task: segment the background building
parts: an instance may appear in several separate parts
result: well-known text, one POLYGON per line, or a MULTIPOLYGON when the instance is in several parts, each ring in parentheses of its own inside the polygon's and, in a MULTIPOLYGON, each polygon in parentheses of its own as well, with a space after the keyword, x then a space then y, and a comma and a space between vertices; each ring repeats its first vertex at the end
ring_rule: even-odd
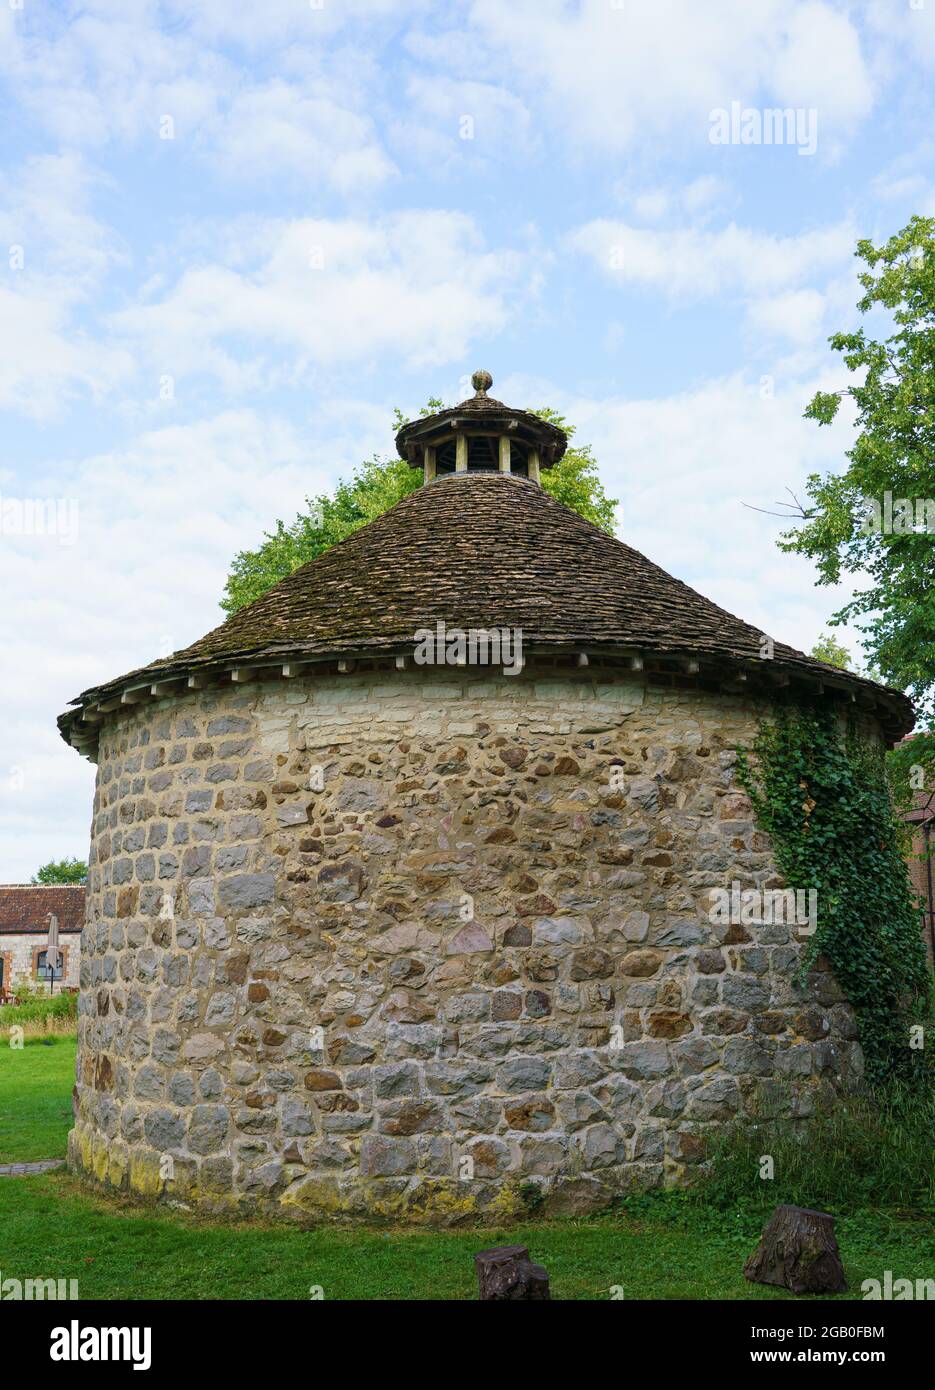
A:
POLYGON ((0 885, 0 991, 8 993, 24 980, 48 989, 50 985, 46 954, 50 912, 58 918, 62 961, 52 983, 52 992, 79 985, 80 935, 84 923, 85 885, 0 885))

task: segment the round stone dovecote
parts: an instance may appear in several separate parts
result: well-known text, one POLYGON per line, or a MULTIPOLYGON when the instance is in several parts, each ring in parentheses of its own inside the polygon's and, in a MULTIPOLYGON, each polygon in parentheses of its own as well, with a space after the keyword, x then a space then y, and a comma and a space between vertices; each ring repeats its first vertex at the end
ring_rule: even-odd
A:
POLYGON ((84 695, 60 722, 67 738, 98 761, 82 964, 75 1127, 69 1141, 70 1166, 101 1186, 210 1211, 260 1212, 298 1219, 432 1219, 597 1209, 629 1186, 687 1180, 717 1126, 767 1107, 802 1115, 862 1074, 853 1017, 830 973, 818 968, 803 990, 793 982, 806 940, 793 922, 746 925, 712 907, 723 890, 781 888, 771 851, 736 780, 737 750, 797 687, 853 707, 887 740, 911 718, 903 698, 778 646, 764 660, 760 635, 557 504, 527 475, 441 475, 190 649, 84 695), (509 629, 520 659, 481 666, 456 646, 425 660, 425 634, 509 629))

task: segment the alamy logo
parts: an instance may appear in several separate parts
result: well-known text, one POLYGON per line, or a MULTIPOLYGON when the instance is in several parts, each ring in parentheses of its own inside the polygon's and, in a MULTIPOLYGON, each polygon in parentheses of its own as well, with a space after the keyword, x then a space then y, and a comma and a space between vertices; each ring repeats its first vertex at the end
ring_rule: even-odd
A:
POLYGON ((918 1279, 914 1281, 907 1278, 894 1278, 891 1270, 885 1270, 882 1280, 871 1278, 861 1282, 861 1293, 865 1301, 905 1301, 909 1300, 926 1301, 935 1300, 935 1279, 918 1279))
POLYGON ((74 545, 78 538, 79 519, 77 498, 24 499, 0 496, 0 536, 56 536, 60 545, 74 545))
POLYGON ((739 100, 733 100, 729 108, 715 108, 709 114, 709 142, 713 144, 750 145, 792 145, 797 147, 798 155, 815 155, 818 145, 818 112, 816 108, 763 108, 743 107, 739 100))
POLYGON ((817 890, 791 889, 743 889, 738 881, 733 881, 730 889, 716 888, 710 890, 711 904, 708 915, 710 922, 720 925, 768 925, 779 924, 796 925, 801 935, 812 935, 817 928, 818 897, 817 890))
POLYGON ((9 1301, 60 1301, 75 1300, 79 1298, 78 1283, 76 1279, 35 1278, 22 1280, 14 1278, 3 1279, 0 1274, 0 1300, 9 1301))
POLYGON ((434 630, 427 628, 418 629, 414 636, 415 645, 414 660, 417 665, 482 666, 501 666, 505 675, 518 675, 523 667, 523 634, 520 628, 465 629, 447 627, 443 621, 438 621, 434 630))
POLYGON ((863 499, 863 513, 858 530, 861 535, 882 534, 907 534, 922 532, 935 535, 935 498, 894 498, 891 491, 884 491, 882 502, 878 499, 863 499))
POLYGON ((151 1365, 151 1329, 132 1327, 82 1327, 76 1318, 67 1326, 52 1328, 51 1336, 50 1359, 54 1361, 74 1362, 105 1361, 132 1361, 134 1370, 149 1370, 151 1365))

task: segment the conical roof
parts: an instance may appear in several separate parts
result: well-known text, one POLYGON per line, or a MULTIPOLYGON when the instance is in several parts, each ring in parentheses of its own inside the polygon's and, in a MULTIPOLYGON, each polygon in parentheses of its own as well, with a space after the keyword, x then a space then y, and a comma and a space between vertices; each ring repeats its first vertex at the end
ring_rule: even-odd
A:
POLYGON ((99 719, 103 708, 169 691, 171 682, 225 669, 273 666, 286 660, 357 658, 412 652, 416 632, 442 621, 450 629, 522 628, 525 653, 590 654, 665 672, 745 680, 751 673, 775 685, 801 680, 817 690, 818 684, 875 707, 893 739, 914 726, 912 706, 904 695, 842 671, 777 642, 770 660, 763 660, 763 635, 554 499, 536 483, 510 474, 464 473, 439 478, 409 494, 392 509, 301 568, 191 646, 107 684, 85 691, 59 722, 65 737, 91 738, 77 728, 86 709, 99 719))

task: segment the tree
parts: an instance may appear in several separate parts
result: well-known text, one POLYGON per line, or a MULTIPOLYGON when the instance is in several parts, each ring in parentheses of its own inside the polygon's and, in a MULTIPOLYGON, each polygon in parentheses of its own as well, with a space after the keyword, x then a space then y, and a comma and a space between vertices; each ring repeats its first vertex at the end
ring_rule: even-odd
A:
POLYGON ((281 519, 255 550, 241 551, 235 556, 220 605, 229 616, 261 596, 282 579, 390 508, 421 483, 421 476, 402 459, 382 460, 376 456, 356 469, 350 482, 339 481, 332 496, 321 495, 315 499, 306 499, 307 510, 300 512, 288 527, 281 519))
MULTIPOLYGON (((307 500, 307 507, 288 526, 280 519, 256 549, 238 552, 233 561, 220 607, 230 616, 263 595, 274 584, 380 515, 422 484, 421 474, 402 459, 383 459, 376 455, 356 469, 349 482, 339 481, 332 496, 323 495, 307 500)), ((597 463, 589 446, 569 448, 558 465, 542 473, 543 489, 608 533, 613 533, 616 501, 607 497, 597 474, 597 463)), ((571 438, 575 431, 562 416, 545 407, 533 413, 563 429, 571 438)), ((419 413, 422 417, 443 408, 443 402, 432 398, 419 413)), ((397 409, 394 432, 407 422, 397 409)))
MULTIPOLYGON (((550 469, 541 470, 542 488, 557 500, 578 513, 609 534, 613 534, 617 501, 606 496, 598 475, 598 466, 590 445, 568 448, 559 463, 550 469)), ((539 408, 532 413, 562 429, 570 441, 576 433, 576 427, 569 424, 563 416, 548 408, 539 408)))
POLYGON ((874 338, 863 326, 852 332, 834 334, 829 341, 856 380, 834 392, 817 392, 804 414, 822 425, 831 424, 846 398, 855 409, 857 433, 843 474, 811 475, 806 486, 811 505, 800 507, 801 522, 780 539, 782 548, 817 560, 820 584, 836 584, 844 573, 867 576, 870 582, 830 619, 834 626, 858 618, 868 664, 885 681, 907 691, 933 720, 935 711, 935 218, 915 217, 881 248, 861 239, 855 251, 866 267, 859 276, 864 293, 857 306, 862 314, 883 310, 893 331, 887 337, 874 338))
POLYGON ((87 882, 88 867, 87 863, 76 858, 66 858, 58 861, 50 861, 39 868, 31 881, 34 885, 80 884, 87 882))
POLYGON ((814 658, 825 662, 843 670, 851 670, 850 652, 830 634, 824 633, 811 649, 810 655, 814 658))

